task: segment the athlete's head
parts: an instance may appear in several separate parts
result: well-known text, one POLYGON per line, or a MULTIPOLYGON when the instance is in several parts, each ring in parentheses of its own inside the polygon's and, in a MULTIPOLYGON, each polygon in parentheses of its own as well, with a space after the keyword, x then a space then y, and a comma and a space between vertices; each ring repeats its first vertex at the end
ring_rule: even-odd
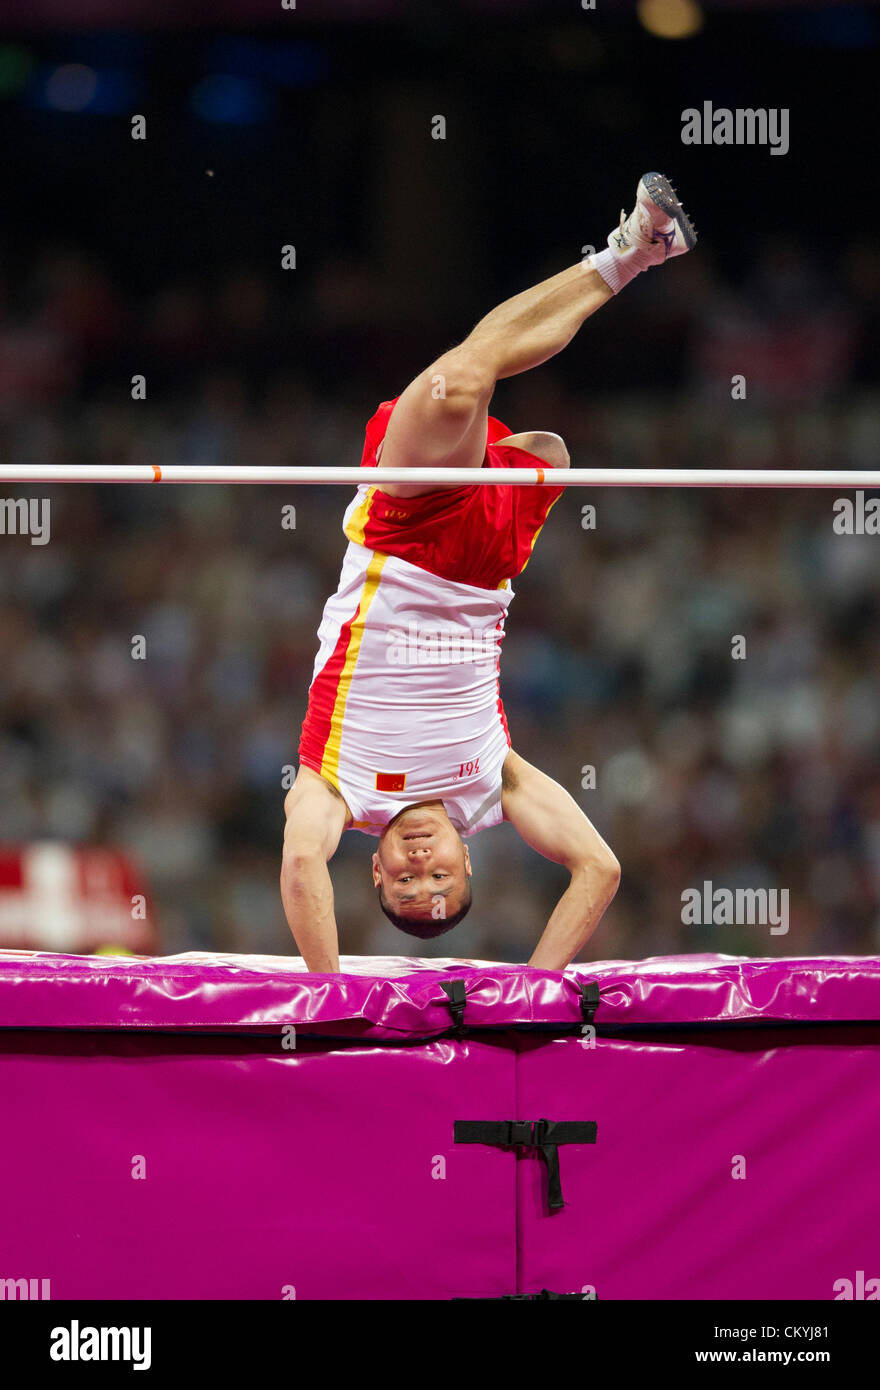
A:
POLYGON ((372 861, 373 879, 383 913, 401 930, 423 939, 440 935, 461 921, 471 906, 471 866, 468 851, 451 822, 441 802, 432 802, 406 808, 384 829, 372 861))

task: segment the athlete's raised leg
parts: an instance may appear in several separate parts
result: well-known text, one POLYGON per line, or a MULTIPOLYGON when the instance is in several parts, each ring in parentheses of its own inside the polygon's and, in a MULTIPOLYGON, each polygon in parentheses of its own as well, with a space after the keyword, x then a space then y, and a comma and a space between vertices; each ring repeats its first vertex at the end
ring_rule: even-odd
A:
MULTIPOLYGON (((481 467, 485 453, 488 407, 497 381, 536 367, 563 349, 585 321, 640 271, 690 249, 697 237, 668 181, 659 174, 647 174, 639 183, 635 209, 608 238, 608 249, 503 302, 480 320, 464 341, 441 356, 407 386, 393 411, 379 459, 380 467, 481 467)), ((431 489, 425 486, 390 485, 383 490, 397 496, 412 496, 431 489)))
MULTIPOLYGON (((584 321, 612 297, 614 293, 592 266, 578 264, 503 303, 481 320, 462 343, 440 357, 406 387, 392 413, 379 462, 382 467, 442 466, 479 468, 485 457, 488 408, 497 380, 523 372, 557 354, 571 339, 584 321)), ((396 496, 414 496, 431 488, 423 486, 395 485, 382 489, 396 496)))

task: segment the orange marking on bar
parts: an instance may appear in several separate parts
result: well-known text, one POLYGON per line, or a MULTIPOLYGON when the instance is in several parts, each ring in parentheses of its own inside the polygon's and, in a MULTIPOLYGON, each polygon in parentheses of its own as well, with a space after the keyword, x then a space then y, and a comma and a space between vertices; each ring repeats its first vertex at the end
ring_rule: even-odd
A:
POLYGON ((545 476, 544 469, 539 467, 537 470, 538 477, 537 480, 538 484, 543 484, 545 480, 545 476))
POLYGON ((152 466, 154 475, 154 481, 157 482, 161 481, 162 477, 161 471, 161 467, 157 465, 153 464, 152 466))

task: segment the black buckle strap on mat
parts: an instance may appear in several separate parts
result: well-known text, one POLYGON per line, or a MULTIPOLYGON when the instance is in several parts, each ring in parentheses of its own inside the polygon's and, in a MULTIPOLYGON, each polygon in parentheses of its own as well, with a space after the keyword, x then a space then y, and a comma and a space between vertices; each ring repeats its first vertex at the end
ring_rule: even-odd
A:
POLYGON ((538 1121, 454 1121, 454 1142, 486 1144, 495 1146, 533 1148, 539 1152, 547 1168, 548 1182, 548 1204, 551 1212, 561 1210, 564 1205, 561 1187, 558 1144, 579 1144, 596 1143, 598 1124, 594 1121, 569 1121, 555 1122, 542 1119, 538 1121))
POLYGON ((457 979, 446 982, 441 982, 441 987, 448 997, 448 1005, 452 1018, 455 1036, 460 1038, 463 1034, 464 1022, 464 1010, 466 1002, 466 993, 464 980, 457 979))
POLYGON ((591 1026, 594 1021, 595 1014, 600 1002, 599 988, 598 983, 593 981, 587 982, 581 981, 581 997, 580 1001, 583 1023, 591 1026))

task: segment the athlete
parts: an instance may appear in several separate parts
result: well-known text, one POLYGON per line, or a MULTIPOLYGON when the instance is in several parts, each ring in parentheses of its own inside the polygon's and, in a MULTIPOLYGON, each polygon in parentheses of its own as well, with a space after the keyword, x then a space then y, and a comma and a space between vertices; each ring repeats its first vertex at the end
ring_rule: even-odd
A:
MULTIPOLYGON (((551 970, 564 970, 590 937, 617 889, 621 869, 610 849, 568 792, 512 749, 499 689, 499 660, 512 579, 524 569, 547 514, 564 489, 548 485, 435 487, 391 483, 384 487, 360 485, 342 523, 348 542, 338 589, 324 607, 295 784, 287 795, 281 891, 288 924, 310 972, 339 972, 338 937, 329 864, 345 829, 379 837, 371 874, 380 907, 394 924, 417 938, 433 937, 456 926, 470 907, 472 870, 466 838, 507 819, 534 850, 569 870, 571 881, 541 934, 528 964, 551 970)), ((542 431, 513 434, 487 411, 497 381, 536 367, 563 349, 584 322, 640 272, 693 248, 697 236, 668 180, 654 172, 640 179, 635 208, 608 237, 608 248, 505 302, 484 317, 463 342, 438 358, 395 399, 381 404, 367 426, 361 466, 491 468, 522 466, 565 469, 570 459, 560 436, 542 431)))

